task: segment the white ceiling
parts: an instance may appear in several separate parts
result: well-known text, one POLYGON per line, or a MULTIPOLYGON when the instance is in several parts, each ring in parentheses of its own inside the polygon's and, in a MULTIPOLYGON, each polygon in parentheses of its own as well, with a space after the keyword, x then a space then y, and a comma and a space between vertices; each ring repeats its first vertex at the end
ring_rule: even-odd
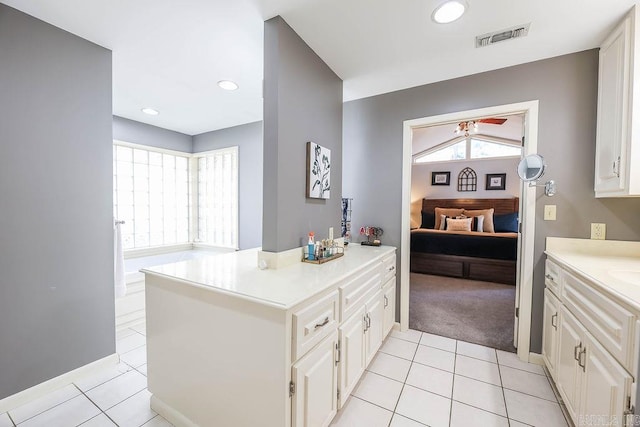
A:
POLYGON ((460 20, 448 25, 437 25, 429 19, 433 10, 442 0, 132 0, 0 0, 9 5, 96 43, 113 50, 113 114, 192 135, 262 119, 262 75, 263 21, 280 14, 344 81, 344 97, 346 101, 597 47, 606 34, 636 0, 468 0, 469 10, 460 20), (478 49, 473 48, 476 35, 530 22, 531 26, 528 37, 478 49), (217 87, 216 82, 223 79, 235 80, 241 87, 236 92, 227 92, 217 87), (153 118, 140 112, 142 107, 153 107, 161 112, 153 118))

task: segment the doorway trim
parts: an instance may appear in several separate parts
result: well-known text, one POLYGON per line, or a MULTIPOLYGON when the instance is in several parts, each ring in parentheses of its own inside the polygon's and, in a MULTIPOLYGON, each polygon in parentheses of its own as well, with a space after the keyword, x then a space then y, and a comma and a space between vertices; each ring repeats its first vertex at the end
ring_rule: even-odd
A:
MULTIPOLYGON (((409 322, 410 268, 410 226, 412 147, 413 129, 445 123, 452 123, 489 116, 501 115, 524 114, 524 135, 523 156, 537 152, 539 100, 523 102, 457 112, 403 121, 402 211, 401 224, 401 251, 400 266, 401 276, 400 315, 400 327, 402 331, 407 331, 409 322)), ((517 279, 519 286, 516 305, 519 309, 517 337, 517 354, 520 360, 530 361, 530 346, 534 256, 536 189, 521 182, 520 214, 521 234, 521 248, 517 279)))

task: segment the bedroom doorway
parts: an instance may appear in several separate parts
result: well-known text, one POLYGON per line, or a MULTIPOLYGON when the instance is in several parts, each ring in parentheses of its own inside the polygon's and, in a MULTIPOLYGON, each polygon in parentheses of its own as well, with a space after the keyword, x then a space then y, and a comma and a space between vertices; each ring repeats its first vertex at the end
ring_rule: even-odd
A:
MULTIPOLYGON (((524 142, 521 155, 535 153, 537 148, 538 101, 526 102, 466 111, 404 121, 403 154, 402 222, 401 255, 400 263, 401 273, 400 322, 401 331, 409 328, 410 265, 411 192, 412 143, 414 130, 441 124, 461 124, 477 118, 513 115, 522 115, 524 119, 524 142)), ((518 253, 515 277, 516 286, 515 307, 519 313, 514 329, 518 355, 521 360, 529 361, 529 342, 530 338, 534 234, 535 220, 535 189, 519 183, 521 197, 518 203, 520 215, 520 237, 518 241, 518 253)), ((477 178, 476 185, 485 187, 484 176, 477 178)), ((451 183, 457 186, 458 176, 450 176, 451 183)), ((447 177, 435 177, 444 181, 447 177)))
POLYGON ((524 114, 466 119, 458 123, 439 124, 413 129, 412 141, 410 293, 409 328, 425 332, 515 353, 515 310, 518 233, 518 215, 521 184, 515 171, 522 156, 522 141, 524 130, 524 114))

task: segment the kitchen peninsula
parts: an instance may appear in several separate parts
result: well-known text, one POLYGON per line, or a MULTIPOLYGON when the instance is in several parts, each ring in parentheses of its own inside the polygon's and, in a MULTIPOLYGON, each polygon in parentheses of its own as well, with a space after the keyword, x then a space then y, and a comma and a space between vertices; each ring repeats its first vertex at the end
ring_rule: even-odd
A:
POLYGON ((143 270, 146 276, 148 379, 152 408, 177 426, 272 426, 276 427, 327 426, 344 403, 395 322, 395 248, 352 245, 347 248, 343 257, 321 265, 300 262, 283 268, 260 270, 257 266, 258 250, 250 250, 164 265, 143 270))

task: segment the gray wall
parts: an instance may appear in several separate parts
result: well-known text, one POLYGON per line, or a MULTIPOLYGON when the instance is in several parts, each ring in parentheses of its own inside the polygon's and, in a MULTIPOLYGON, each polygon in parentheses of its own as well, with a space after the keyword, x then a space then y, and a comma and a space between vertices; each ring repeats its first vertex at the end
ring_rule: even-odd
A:
POLYGON ((192 137, 188 135, 143 123, 116 116, 113 116, 113 138, 120 141, 150 146, 171 150, 191 153, 193 148, 192 137))
POLYGON ((251 123, 197 135, 193 137, 193 152, 195 153, 235 146, 238 146, 239 156, 239 249, 246 249, 261 246, 262 238, 262 205, 263 197, 261 177, 262 177, 263 165, 262 122, 251 123))
POLYGON ((111 52, 0 3, 0 353, 0 399, 104 357, 115 352, 113 258, 112 175, 112 125, 111 52))
POLYGON ((280 16, 265 21, 264 44, 264 142, 263 231, 262 246, 264 251, 279 252, 306 244, 304 237, 311 231, 315 231, 318 237, 326 237, 330 226, 334 227, 334 234, 339 235, 342 186, 342 122, 343 118, 342 81, 306 44, 286 23, 280 16), (306 199, 306 144, 309 140, 331 149, 331 196, 329 200, 306 199))
POLYGON ((353 197, 353 228, 368 224, 381 226, 385 229, 384 243, 400 247, 401 229, 402 124, 404 120, 531 100, 539 100, 539 131, 538 152, 547 159, 548 167, 545 177, 556 180, 559 194, 552 198, 545 197, 539 188, 536 211, 535 259, 531 351, 540 353, 541 346, 544 275, 543 251, 546 236, 589 238, 591 221, 607 223, 607 239, 640 240, 640 222, 636 219, 640 208, 640 199, 603 200, 593 198, 598 57, 597 49, 573 54, 400 91, 346 103, 344 109, 344 197, 353 197), (543 221, 543 204, 557 204, 557 222, 543 221), (375 165, 378 172, 372 172, 371 165, 375 165))

